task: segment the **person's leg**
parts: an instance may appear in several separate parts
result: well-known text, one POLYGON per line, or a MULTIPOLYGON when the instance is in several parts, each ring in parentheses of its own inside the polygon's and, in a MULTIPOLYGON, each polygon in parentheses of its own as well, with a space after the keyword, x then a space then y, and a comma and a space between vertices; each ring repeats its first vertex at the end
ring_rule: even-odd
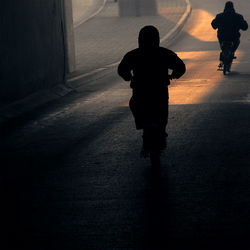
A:
POLYGON ((168 89, 167 91, 164 100, 163 104, 162 105, 163 108, 161 116, 161 120, 159 128, 159 144, 161 149, 166 149, 167 145, 167 139, 168 135, 166 131, 167 126, 168 122, 169 108, 169 98, 168 89))
POLYGON ((233 51, 235 52, 238 48, 240 44, 240 40, 238 39, 236 40, 234 40, 233 43, 233 51))
POLYGON ((236 59, 235 53, 238 48, 240 44, 240 41, 241 40, 237 39, 233 41, 233 59, 236 59))
MULTIPOLYGON (((222 51, 221 51, 219 57, 219 60, 220 62, 218 66, 220 69, 222 66, 222 51)), ((218 40, 220 45, 220 49, 222 50, 222 42, 223 42, 219 37, 218 40)))

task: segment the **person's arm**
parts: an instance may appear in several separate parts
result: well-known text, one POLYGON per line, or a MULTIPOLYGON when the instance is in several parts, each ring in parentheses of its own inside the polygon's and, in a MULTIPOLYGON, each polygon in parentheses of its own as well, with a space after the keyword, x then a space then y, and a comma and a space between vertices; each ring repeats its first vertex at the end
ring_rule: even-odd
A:
POLYGON ((216 18, 212 20, 211 25, 213 28, 213 29, 217 29, 219 26, 219 17, 220 16, 216 15, 216 18))
POLYGON ((186 67, 183 61, 174 53, 172 63, 171 68, 173 71, 170 77, 170 78, 175 79, 179 79, 186 71, 186 67))
POLYGON ((132 75, 131 60, 129 54, 126 54, 123 58, 118 67, 118 74, 126 81, 131 81, 132 77, 132 75))
POLYGON ((248 29, 248 24, 244 19, 242 15, 240 15, 240 29, 244 30, 244 31, 248 29))

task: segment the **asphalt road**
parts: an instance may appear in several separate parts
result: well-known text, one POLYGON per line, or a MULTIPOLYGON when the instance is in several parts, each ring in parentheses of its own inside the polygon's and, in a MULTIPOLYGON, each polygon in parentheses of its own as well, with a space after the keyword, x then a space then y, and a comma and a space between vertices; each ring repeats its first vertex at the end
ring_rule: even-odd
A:
MULTIPOLYGON (((136 47, 138 43, 137 37, 140 29, 144 26, 150 24, 157 26, 162 35, 163 36, 171 30, 176 24, 184 13, 187 5, 185 0, 167 0, 153 0, 158 7, 158 15, 132 16, 136 14, 131 10, 132 13, 128 12, 126 16, 119 17, 119 3, 112 0, 107 0, 104 8, 100 13, 90 20, 79 25, 75 30, 76 65, 76 71, 72 74, 75 75, 84 74, 97 69, 119 62, 124 54, 128 51, 136 47)), ((151 0, 140 0, 140 5, 139 12, 143 12, 147 6, 149 10, 152 7, 151 0)), ((128 6, 133 6, 133 0, 128 0, 128 6)))
MULTIPOLYGON (((178 81, 173 81, 170 88, 170 113, 168 131, 169 135, 168 148, 163 157, 163 165, 159 175, 153 175, 148 161, 140 158, 141 134, 135 130, 132 117, 127 105, 131 93, 128 84, 119 79, 114 68, 89 78, 86 84, 73 93, 24 118, 8 129, 3 139, 2 178, 4 185, 2 200, 2 219, 10 249, 20 249, 24 246, 28 249, 152 249, 186 250, 197 249, 249 249, 250 245, 249 235, 250 227, 250 167, 250 86, 249 82, 250 70, 250 38, 249 31, 242 34, 242 41, 230 75, 226 76, 217 71, 219 48, 216 39, 216 34, 209 25, 212 19, 223 7, 223 2, 216 0, 205 1, 192 0, 193 11, 189 20, 171 48, 184 60, 187 66, 187 74, 178 81)), ((250 3, 246 0, 238 0, 234 7, 250 22, 250 3)))

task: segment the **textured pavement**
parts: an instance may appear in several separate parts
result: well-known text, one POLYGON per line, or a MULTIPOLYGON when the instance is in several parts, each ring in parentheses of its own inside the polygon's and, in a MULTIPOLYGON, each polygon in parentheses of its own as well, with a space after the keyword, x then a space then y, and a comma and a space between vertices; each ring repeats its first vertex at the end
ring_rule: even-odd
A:
POLYGON ((76 54, 76 61, 77 71, 72 75, 76 75, 80 73, 85 73, 114 63, 120 61, 123 55, 130 50, 137 47, 137 39, 139 31, 144 25, 154 25, 159 29, 161 37, 165 36, 178 22, 185 12, 187 5, 185 0, 156 0, 157 5, 158 15, 154 16, 143 16, 135 17, 131 16, 125 17, 119 17, 118 3, 112 0, 108 0, 103 10, 94 18, 79 26, 75 30, 76 54))

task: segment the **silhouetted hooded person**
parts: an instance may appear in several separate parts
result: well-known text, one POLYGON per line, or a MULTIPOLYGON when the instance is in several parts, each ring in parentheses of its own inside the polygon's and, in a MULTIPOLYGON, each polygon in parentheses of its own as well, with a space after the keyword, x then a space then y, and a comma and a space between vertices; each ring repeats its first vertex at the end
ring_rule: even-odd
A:
POLYGON ((165 134, 165 130, 168 118, 168 86, 170 83, 169 79, 181 77, 185 72, 185 65, 181 59, 172 51, 162 47, 160 47, 160 36, 158 30, 153 26, 145 26, 140 31, 138 40, 139 48, 132 50, 125 55, 118 67, 118 74, 126 81, 130 81, 130 85, 133 90, 133 94, 130 100, 130 108, 134 116, 137 129, 144 129, 155 124, 160 128, 161 132, 165 134), (169 69, 173 70, 170 76, 169 74, 169 69))
POLYGON ((150 50, 155 48, 156 49, 159 47, 160 43, 160 38, 159 31, 153 26, 145 26, 140 30, 138 40, 139 48, 141 49, 150 50))
POLYGON ((244 20, 243 16, 235 12, 233 2, 229 1, 225 4, 224 12, 217 14, 215 19, 213 20, 211 24, 214 29, 218 29, 217 33, 218 39, 221 45, 223 41, 232 41, 234 44, 234 50, 235 52, 240 43, 240 30, 244 30, 244 31, 248 29, 248 25, 246 21, 244 20))

